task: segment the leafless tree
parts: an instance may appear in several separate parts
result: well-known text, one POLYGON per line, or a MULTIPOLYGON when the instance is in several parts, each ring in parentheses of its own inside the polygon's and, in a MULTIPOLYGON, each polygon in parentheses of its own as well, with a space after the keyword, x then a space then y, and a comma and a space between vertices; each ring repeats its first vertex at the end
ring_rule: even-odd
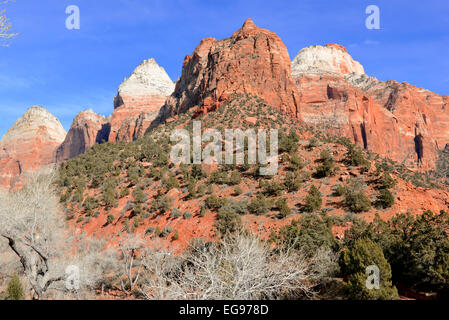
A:
POLYGON ((146 250, 145 251, 146 244, 143 238, 138 235, 132 234, 127 234, 119 244, 119 250, 121 254, 120 259, 121 270, 119 270, 120 274, 120 280, 121 288, 123 292, 128 294, 132 292, 135 288, 140 278, 142 272, 143 266, 142 262, 145 256, 146 250))
MULTIPOLYGON (((10 40, 17 36, 17 33, 14 33, 11 31, 12 27, 10 22, 7 16, 6 15, 6 9, 1 9, 0 7, 0 45, 2 46, 6 46, 9 44, 9 40, 10 40)), ((2 0, 4 1, 0 1, 0 5, 4 5, 11 1, 9 0, 2 0)))
MULTIPOLYGON (((145 274, 141 290, 143 295, 149 299, 213 299, 240 299, 244 300, 259 299, 273 299, 283 297, 313 297, 315 283, 327 272, 326 267, 316 268, 318 260, 308 258, 296 250, 289 250, 275 251, 267 244, 254 237, 246 236, 238 236, 234 238, 225 238, 222 242, 193 247, 186 255, 178 257, 165 251, 152 252, 147 255, 145 261, 145 274)), ((320 252, 320 260, 325 261, 323 256, 324 252, 320 252)))
POLYGON ((66 268, 73 265, 78 267, 80 271, 80 289, 94 289, 102 280, 106 270, 116 263, 116 259, 105 248, 105 243, 97 240, 91 240, 82 235, 74 237, 68 236, 63 217, 60 213, 58 200, 54 188, 55 170, 37 173, 23 189, 17 191, 0 193, 0 237, 6 239, 10 249, 19 259, 22 270, 29 282, 34 299, 42 299, 49 289, 67 293, 65 282, 67 279, 66 268))

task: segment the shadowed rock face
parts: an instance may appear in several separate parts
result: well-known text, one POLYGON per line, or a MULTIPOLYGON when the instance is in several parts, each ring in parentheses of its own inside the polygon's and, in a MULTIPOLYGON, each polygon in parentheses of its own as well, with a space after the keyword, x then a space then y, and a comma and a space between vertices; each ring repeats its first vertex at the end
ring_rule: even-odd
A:
POLYGON ((424 170, 434 169, 438 155, 438 150, 443 148, 449 141, 449 129, 448 96, 441 96, 427 90, 404 83, 401 84, 395 81, 380 81, 365 74, 361 65, 353 60, 344 48, 338 45, 332 44, 325 47, 314 46, 301 50, 293 62, 292 70, 299 92, 301 104, 301 116, 306 123, 312 124, 334 134, 346 136, 364 148, 403 163, 409 167, 424 170))
POLYGON ((56 158, 57 162, 62 162, 79 155, 85 152, 88 148, 92 147, 95 143, 100 143, 108 140, 110 125, 107 118, 96 114, 91 110, 87 110, 82 112, 81 112, 76 116, 64 141, 58 149, 56 158))
POLYGON ((42 107, 37 106, 33 106, 21 117, 14 124, 2 138, 0 142, 0 187, 20 187, 25 182, 26 174, 35 170, 54 164, 56 157, 56 150, 65 138, 66 133, 59 120, 42 107))
POLYGON ((218 108, 234 94, 249 94, 263 98, 267 103, 296 119, 300 119, 299 110, 299 97, 291 75, 291 64, 287 49, 280 39, 275 33, 257 27, 249 18, 241 28, 234 33, 232 37, 218 41, 212 38, 204 38, 193 53, 185 58, 182 75, 176 86, 175 90, 162 109, 154 125, 162 123, 168 118, 184 112, 195 106, 195 115, 209 112, 218 108))

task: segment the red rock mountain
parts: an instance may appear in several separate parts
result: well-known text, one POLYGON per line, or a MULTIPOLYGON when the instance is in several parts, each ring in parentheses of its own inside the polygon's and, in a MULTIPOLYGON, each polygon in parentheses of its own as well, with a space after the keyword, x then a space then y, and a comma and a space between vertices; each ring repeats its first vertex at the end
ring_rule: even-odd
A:
POLYGON ((364 148, 401 162, 411 168, 426 170, 435 168, 439 150, 444 148, 449 142, 449 98, 409 84, 392 81, 381 81, 366 75, 362 65, 353 59, 343 46, 334 44, 312 46, 302 49, 291 63, 286 46, 275 33, 258 27, 249 19, 231 37, 221 40, 210 38, 203 39, 193 53, 185 58, 181 77, 175 85, 163 69, 152 59, 144 61, 120 86, 114 101, 114 110, 111 117, 106 118, 91 111, 83 111, 75 118, 67 136, 57 119, 41 107, 32 107, 8 132, 0 143, 0 185, 6 186, 18 184, 23 173, 58 161, 63 161, 83 153, 94 144, 103 141, 130 141, 143 136, 153 126, 163 123, 169 118, 192 109, 195 116, 215 110, 235 94, 248 94, 260 97, 272 106, 289 115, 295 120, 302 121, 334 134, 346 136, 364 148))
POLYGON ((412 168, 427 170, 435 168, 439 148, 443 149, 449 141, 449 125, 448 96, 441 96, 427 90, 404 83, 393 81, 383 82, 366 75, 361 65, 353 59, 342 46, 332 44, 324 46, 312 46, 301 50, 292 62, 292 73, 299 91, 301 104, 301 115, 304 121, 338 135, 345 135, 358 144, 367 149, 398 161, 412 168))
POLYGON ((143 136, 153 120, 155 119, 168 96, 173 93, 175 86, 163 68, 158 65, 153 58, 145 61, 135 69, 133 73, 120 85, 117 95, 114 100, 114 111, 111 117, 111 128, 108 140, 113 142, 124 141, 130 141, 143 136))
POLYGON ((111 116, 107 118, 96 114, 90 110, 79 113, 74 120, 65 140, 58 150, 57 155, 57 159, 59 162, 67 160, 83 153, 97 142, 108 141, 115 142, 124 141, 128 142, 143 136, 150 125, 156 117, 161 107, 164 103, 166 99, 174 90, 174 84, 162 67, 158 66, 154 59, 149 59, 140 64, 128 78, 126 78, 119 88, 118 93, 114 100, 114 110, 111 116))
POLYGON ((13 188, 19 187, 26 181, 26 174, 32 171, 54 164, 56 157, 56 151, 63 141, 66 135, 65 131, 58 119, 43 108, 38 106, 33 106, 20 118, 16 122, 2 138, 0 142, 0 187, 13 188))
POLYGON ((108 141, 110 129, 110 125, 107 118, 96 114, 91 110, 87 110, 81 112, 76 116, 64 141, 58 149, 57 152, 57 162, 62 162, 79 155, 85 152, 88 148, 92 147, 95 143, 101 143, 103 140, 108 141))
POLYGON ((163 107, 156 123, 164 122, 168 118, 184 112, 195 106, 196 115, 214 110, 234 94, 249 94, 261 97, 268 103, 296 119, 300 119, 299 95, 291 75, 291 63, 287 49, 279 37, 274 33, 265 29, 258 28, 250 18, 231 37, 219 41, 213 38, 204 38, 191 55, 185 57, 182 75, 176 86, 175 91, 163 107))

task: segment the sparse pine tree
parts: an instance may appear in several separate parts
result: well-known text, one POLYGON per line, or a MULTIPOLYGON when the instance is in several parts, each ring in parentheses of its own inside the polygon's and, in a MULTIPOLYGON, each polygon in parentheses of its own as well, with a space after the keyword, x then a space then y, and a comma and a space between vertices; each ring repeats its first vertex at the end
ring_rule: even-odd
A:
POLYGON ((308 195, 306 196, 304 208, 306 212, 312 212, 321 208, 322 204, 322 197, 321 193, 316 186, 312 186, 309 191, 308 195))

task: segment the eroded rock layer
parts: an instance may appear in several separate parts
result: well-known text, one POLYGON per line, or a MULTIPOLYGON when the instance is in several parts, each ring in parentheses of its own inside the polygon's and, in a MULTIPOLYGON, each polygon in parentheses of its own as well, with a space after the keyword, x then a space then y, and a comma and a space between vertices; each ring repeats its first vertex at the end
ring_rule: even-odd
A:
POLYGON ((299 97, 291 75, 291 63, 287 49, 278 36, 274 33, 265 29, 258 28, 250 18, 231 37, 219 41, 213 38, 204 38, 191 55, 187 56, 184 61, 182 76, 176 85, 175 91, 167 101, 160 113, 156 123, 162 123, 168 118, 185 112, 194 106, 196 115, 215 110, 234 94, 249 94, 263 98, 267 103, 296 119, 300 119, 299 97))
POLYGON ((66 133, 59 120, 45 109, 39 106, 33 106, 21 117, 15 123, 2 138, 0 142, 0 187, 10 188, 20 187, 24 182, 26 178, 26 174, 45 167, 54 164, 56 159, 56 151, 63 141, 66 135, 66 133))

